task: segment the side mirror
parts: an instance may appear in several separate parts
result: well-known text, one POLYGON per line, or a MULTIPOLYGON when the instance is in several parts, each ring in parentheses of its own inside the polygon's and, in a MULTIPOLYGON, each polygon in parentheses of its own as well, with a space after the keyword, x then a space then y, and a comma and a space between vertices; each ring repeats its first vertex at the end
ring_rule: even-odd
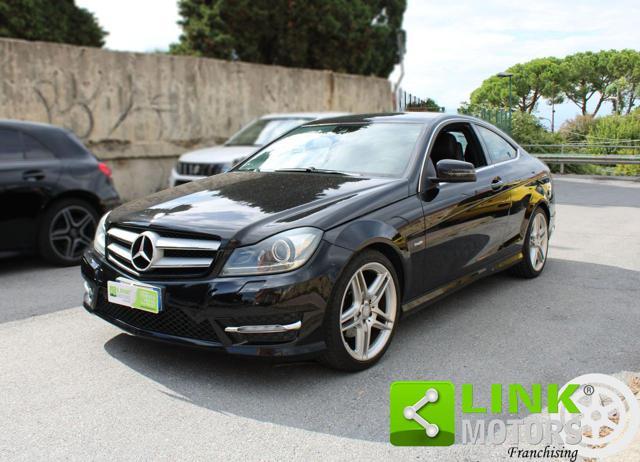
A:
POLYGON ((437 174, 436 178, 430 178, 431 181, 436 182, 448 182, 452 183, 471 182, 476 182, 476 174, 474 165, 471 163, 463 161, 448 159, 443 159, 437 162, 436 169, 437 174))

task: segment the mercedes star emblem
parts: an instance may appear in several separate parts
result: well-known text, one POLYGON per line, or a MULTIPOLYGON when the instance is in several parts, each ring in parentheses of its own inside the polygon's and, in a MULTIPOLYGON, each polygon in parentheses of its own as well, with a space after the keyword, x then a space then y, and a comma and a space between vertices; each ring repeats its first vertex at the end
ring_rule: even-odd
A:
POLYGON ((145 271, 150 268, 156 255, 155 240, 155 234, 148 232, 144 232, 137 237, 134 241, 131 248, 131 260, 134 267, 140 271, 145 271))

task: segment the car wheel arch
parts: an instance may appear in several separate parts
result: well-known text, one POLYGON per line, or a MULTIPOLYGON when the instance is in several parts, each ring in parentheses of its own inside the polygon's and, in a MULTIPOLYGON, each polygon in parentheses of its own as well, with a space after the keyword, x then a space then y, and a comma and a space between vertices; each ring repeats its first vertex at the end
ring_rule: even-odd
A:
POLYGON ((548 222, 549 222, 551 217, 550 215, 550 211, 549 206, 544 200, 540 200, 535 206, 532 211, 536 209, 537 208, 541 208, 545 213, 548 222))
POLYGON ((544 211, 547 221, 550 222, 551 218, 550 211, 550 207, 546 200, 541 198, 536 202, 530 201, 528 205, 522 221, 521 226, 520 234, 523 239, 526 234, 531 218, 536 210, 540 208, 544 211))
POLYGON ((529 221, 533 215, 536 209, 541 208, 545 213, 546 217, 549 222, 550 218, 550 210, 549 206, 545 200, 541 198, 536 202, 531 201, 525 215, 524 226, 528 226, 529 221))
POLYGON ((91 192, 83 190, 69 190, 61 193, 57 195, 47 202, 43 208, 42 212, 51 207, 53 204, 63 200, 70 199, 79 199, 83 200, 87 202, 94 208, 98 215, 102 215, 104 211, 99 198, 91 192))
POLYGON ((363 248, 359 251, 371 250, 375 250, 386 256, 393 265, 399 281, 400 299, 402 302, 404 299, 404 295, 406 291, 405 262, 399 251, 392 244, 385 242, 374 242, 363 248))
MULTIPOLYGON (((405 238, 391 224, 376 220, 361 220, 342 227, 338 230, 330 231, 327 236, 329 241, 336 245, 350 249, 354 252, 349 261, 357 255, 367 250, 375 250, 383 254, 391 261, 398 276, 400 286, 401 300, 407 291, 407 275, 410 270, 409 254, 408 249, 399 247, 396 242, 405 242, 405 238)), ((345 268, 349 262, 345 262, 345 268)))

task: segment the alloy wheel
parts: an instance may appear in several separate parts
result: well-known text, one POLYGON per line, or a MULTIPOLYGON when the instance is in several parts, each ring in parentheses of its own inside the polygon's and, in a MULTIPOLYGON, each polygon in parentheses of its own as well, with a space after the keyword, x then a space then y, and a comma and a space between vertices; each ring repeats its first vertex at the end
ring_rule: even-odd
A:
POLYGON ((79 206, 69 206, 59 210, 52 220, 49 231, 49 236, 51 247, 61 258, 71 260, 79 258, 86 249, 92 242, 96 226, 96 221, 93 215, 86 208, 79 206))
POLYGON ((342 298, 341 307, 340 328, 342 340, 347 352, 354 358, 360 361, 366 361, 376 357, 385 347, 389 341, 393 331, 397 308, 397 299, 395 282, 389 270, 382 264, 375 262, 370 262, 359 268, 352 277, 342 298))
POLYGON ((547 221, 544 213, 537 213, 534 217, 531 227, 529 239, 529 257, 531 265, 535 271, 541 271, 544 265, 547 256, 548 246, 548 232, 547 221))

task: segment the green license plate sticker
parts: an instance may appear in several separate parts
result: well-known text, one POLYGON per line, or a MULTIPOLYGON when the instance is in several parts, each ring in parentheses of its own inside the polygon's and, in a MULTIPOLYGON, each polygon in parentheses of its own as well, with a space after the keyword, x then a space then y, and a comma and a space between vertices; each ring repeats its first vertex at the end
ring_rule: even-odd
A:
POLYGON ((160 312, 162 304, 162 296, 161 289, 156 287, 139 285, 132 283, 124 282, 108 281, 108 302, 113 303, 156 314, 160 312))

